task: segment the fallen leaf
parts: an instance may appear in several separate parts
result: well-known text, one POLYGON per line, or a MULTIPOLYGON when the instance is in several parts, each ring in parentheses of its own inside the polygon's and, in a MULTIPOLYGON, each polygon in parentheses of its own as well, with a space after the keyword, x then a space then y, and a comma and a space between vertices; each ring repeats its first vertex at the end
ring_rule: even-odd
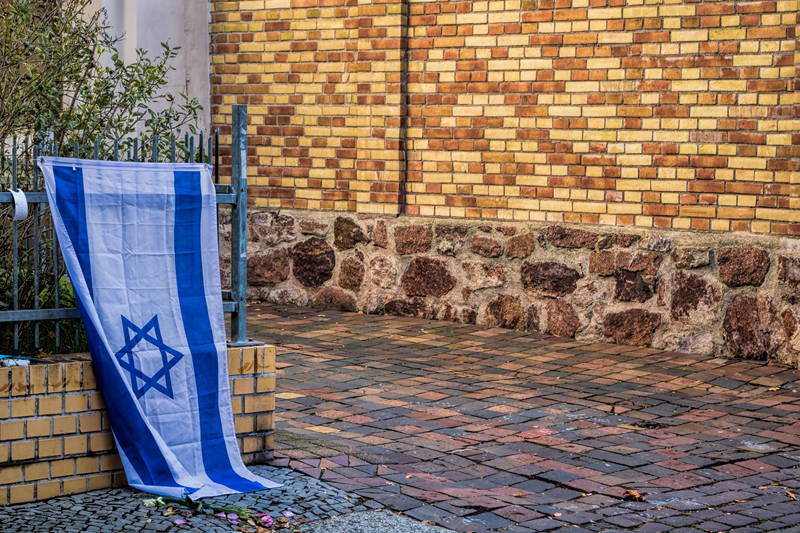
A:
POLYGON ((408 474, 406 477, 406 479, 409 479, 413 477, 413 475, 412 474, 408 474))
POLYGON ((517 494, 513 494, 513 497, 523 498, 526 497, 526 494, 518 493, 517 494))
POLYGON ((642 494, 635 490, 626 490, 624 494, 624 499, 628 500, 637 501, 645 501, 645 497, 642 494))
POLYGON ((778 387, 770 387, 769 386, 768 391, 777 391, 781 389, 778 387))
POLYGON ((557 517, 562 516, 562 513, 554 513, 554 516, 557 517))
POLYGON ((768 488, 767 486, 758 486, 760 487, 756 487, 760 490, 764 490, 768 488))
POLYGON ((792 492, 788 491, 786 491, 786 494, 791 498, 794 500, 797 500, 797 498, 792 492))

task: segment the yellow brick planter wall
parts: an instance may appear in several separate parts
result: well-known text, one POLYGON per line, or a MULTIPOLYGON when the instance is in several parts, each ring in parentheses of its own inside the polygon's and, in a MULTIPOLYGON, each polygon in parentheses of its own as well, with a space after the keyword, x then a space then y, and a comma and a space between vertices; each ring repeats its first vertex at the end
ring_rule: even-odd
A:
MULTIPOLYGON (((0 505, 14 504, 42 500, 61 495, 127 484, 113 439, 104 403, 91 362, 87 360, 34 365, 27 367, 0 368, 0 505)), ((230 349, 228 355, 234 418, 239 444, 246 464, 272 459, 273 448, 275 371, 275 349, 269 345, 255 348, 230 349)))
POLYGON ((212 117, 227 135, 232 103, 250 104, 250 199, 257 206, 456 217, 799 235, 798 202, 799 131, 796 39, 797 1, 577 0, 472 1, 424 0, 267 0, 212 2, 212 117))

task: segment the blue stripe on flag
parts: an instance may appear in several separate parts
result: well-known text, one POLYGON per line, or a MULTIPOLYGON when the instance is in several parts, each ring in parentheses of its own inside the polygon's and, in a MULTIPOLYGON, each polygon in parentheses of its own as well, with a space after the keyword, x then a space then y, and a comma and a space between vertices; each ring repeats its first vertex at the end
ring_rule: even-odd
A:
POLYGON ((265 486, 244 478, 236 473, 231 463, 222 426, 221 412, 219 404, 220 372, 217 347, 214 341, 204 286, 202 257, 201 222, 203 199, 201 188, 201 176, 199 172, 174 172, 175 204, 174 242, 176 274, 181 311, 186 337, 191 352, 197 391, 203 461, 206 475, 213 481, 239 491, 261 490, 265 486))
MULTIPOLYGON (((111 355, 99 337, 95 325, 88 315, 83 303, 75 292, 92 355, 93 365, 103 386, 106 406, 110 416, 114 436, 144 485, 179 487, 167 463, 146 423, 141 417, 129 388, 115 367, 111 355), (136 442, 132 441, 131 436, 137 438, 136 442)), ((53 172, 56 183, 56 197, 57 207, 76 254, 90 293, 92 293, 92 285, 89 243, 87 228, 82 168, 54 166, 53 172)))

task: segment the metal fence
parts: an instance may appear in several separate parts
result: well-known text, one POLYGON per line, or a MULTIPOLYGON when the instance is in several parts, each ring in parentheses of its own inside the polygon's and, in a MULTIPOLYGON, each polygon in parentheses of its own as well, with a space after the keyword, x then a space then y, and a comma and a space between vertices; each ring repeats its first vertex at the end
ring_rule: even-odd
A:
MULTIPOLYGON (((231 205, 231 290, 223 290, 223 310, 230 315, 230 347, 260 344, 247 340, 246 331, 247 154, 246 144, 247 124, 247 105, 234 105, 232 115, 231 184, 219 184, 220 155, 219 150, 219 129, 205 140, 201 131, 195 144, 195 135, 185 134, 183 139, 151 139, 147 146, 137 138, 94 142, 94 146, 74 145, 71 150, 58 149, 52 142, 28 146, 28 140, 14 141, 10 151, 11 189, 16 190, 25 180, 28 190, 24 194, 30 207, 27 220, 11 222, 10 240, 5 247, 0 246, 0 253, 11 254, 10 294, 0 295, 0 303, 5 310, 0 310, 0 326, 7 326, 13 336, 13 350, 30 352, 42 348, 42 326, 46 326, 47 344, 61 350, 66 342, 71 346, 82 345, 83 334, 79 312, 74 303, 71 286, 67 283, 59 248, 46 205, 48 201, 41 176, 35 165, 36 156, 49 155, 99 158, 104 152, 114 161, 137 161, 204 162, 213 166, 217 205, 231 205), (20 336, 21 326, 25 326, 26 335, 21 344, 20 336), (161 147, 166 147, 169 153, 159 153, 161 147), (20 166, 29 174, 22 176, 20 166), (20 153, 25 154, 25 161, 20 160, 20 153)), ((14 201, 10 192, 0 192, 0 209, 11 207, 14 201)))

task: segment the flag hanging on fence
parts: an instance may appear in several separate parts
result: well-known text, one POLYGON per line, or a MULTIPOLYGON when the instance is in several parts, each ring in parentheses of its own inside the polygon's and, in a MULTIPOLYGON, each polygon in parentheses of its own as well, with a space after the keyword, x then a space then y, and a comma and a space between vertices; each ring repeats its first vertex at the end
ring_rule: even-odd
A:
POLYGON ((197 498, 272 488, 280 485, 250 473, 243 464, 235 436, 230 397, 219 268, 215 192, 208 167, 202 164, 164 164, 96 161, 61 158, 39 158, 39 166, 43 173, 57 235, 83 320, 94 365, 110 417, 112 431, 131 487, 167 496, 197 498))

